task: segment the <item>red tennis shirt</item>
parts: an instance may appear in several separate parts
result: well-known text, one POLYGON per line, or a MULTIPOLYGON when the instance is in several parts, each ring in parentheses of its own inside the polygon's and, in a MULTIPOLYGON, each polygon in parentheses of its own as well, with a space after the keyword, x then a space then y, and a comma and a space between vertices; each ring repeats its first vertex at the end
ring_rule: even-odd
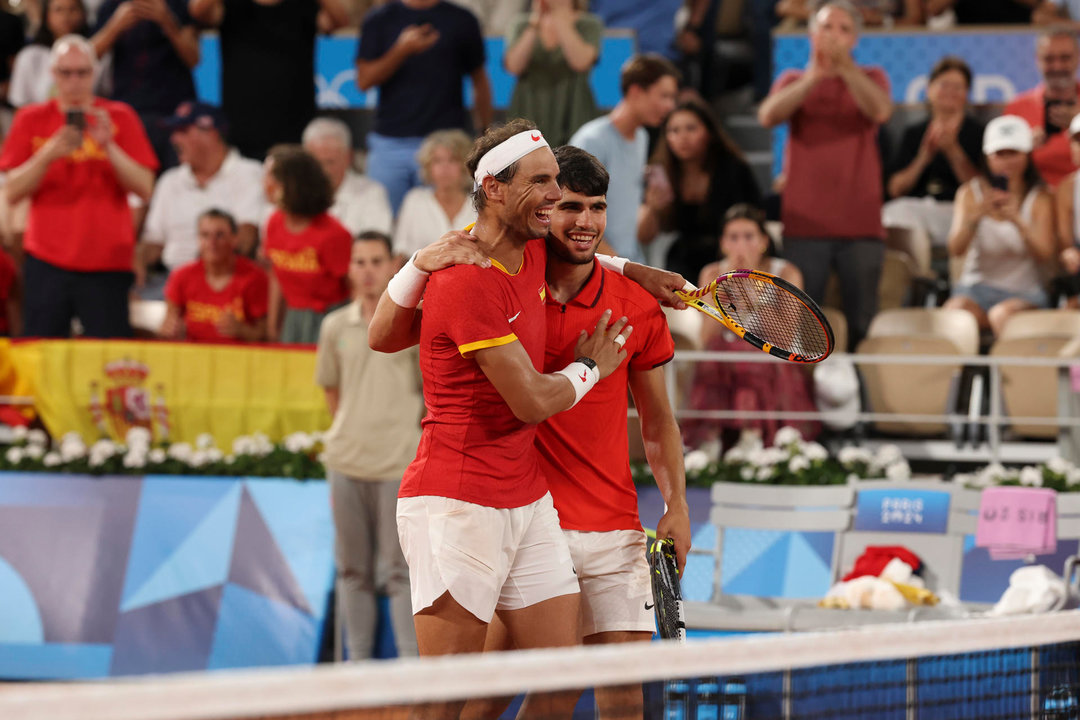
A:
POLYGON ((240 323, 248 323, 266 316, 268 311, 268 281, 265 272, 253 262, 243 257, 237 257, 233 276, 228 284, 220 290, 212 289, 206 281, 204 262, 200 260, 184 265, 172 272, 165 287, 164 294, 167 300, 179 306, 184 320, 187 340, 195 341, 227 341, 233 339, 219 334, 217 324, 224 313, 231 312, 240 323))
POLYGON ((574 408, 551 417, 539 426, 537 441, 541 465, 563 528, 582 531, 605 531, 641 528, 636 490, 630 475, 627 424, 629 370, 649 370, 671 361, 675 349, 664 315, 656 300, 635 283, 594 263, 592 275, 579 294, 564 305, 548 297, 546 304, 547 315, 546 372, 555 372, 574 360, 574 351, 581 329, 592 331, 602 313, 610 308, 615 319, 625 315, 634 329, 626 344, 628 357, 613 374, 598 383, 574 408))
POLYGON ((427 415, 422 422, 422 435, 416 458, 404 474, 399 497, 443 496, 495 508, 521 507, 538 500, 547 490, 535 446, 536 425, 519 421, 471 356, 478 350, 520 341, 538 372, 543 372, 545 337, 545 241, 535 239, 526 244, 522 264, 513 275, 497 264, 488 269, 463 264, 433 273, 426 287, 420 342, 420 361, 427 415))

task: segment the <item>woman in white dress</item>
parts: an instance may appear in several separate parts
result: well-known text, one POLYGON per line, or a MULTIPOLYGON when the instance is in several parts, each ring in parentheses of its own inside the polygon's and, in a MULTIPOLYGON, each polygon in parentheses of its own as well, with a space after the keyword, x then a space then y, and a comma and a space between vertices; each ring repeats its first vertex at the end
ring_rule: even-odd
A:
POLYGON ((56 39, 72 33, 86 37, 89 33, 86 10, 82 0, 45 0, 42 10, 43 22, 30 43, 17 54, 13 65, 8 98, 14 107, 48 101, 53 96, 53 81, 49 65, 50 48, 56 39))
POLYGON ((395 252, 406 258, 451 230, 459 230, 476 221, 476 213, 469 196, 472 183, 465 166, 465 159, 472 146, 472 140, 461 130, 440 130, 429 135, 422 144, 417 154, 421 177, 425 184, 412 189, 405 195, 398 216, 393 240, 395 252))

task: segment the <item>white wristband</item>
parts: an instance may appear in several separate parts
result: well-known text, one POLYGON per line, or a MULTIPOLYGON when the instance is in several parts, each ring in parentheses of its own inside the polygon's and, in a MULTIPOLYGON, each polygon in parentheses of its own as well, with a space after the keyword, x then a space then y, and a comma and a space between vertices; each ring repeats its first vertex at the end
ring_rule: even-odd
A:
POLYGON ((576 360, 554 374, 562 374, 569 379, 575 392, 576 397, 571 407, 575 406, 587 392, 595 386, 600 378, 598 370, 576 360))
POLYGON ((604 268, 625 276, 625 266, 630 261, 626 258, 600 254, 596 254, 595 258, 604 268))
POLYGON ((415 253, 395 275, 388 284, 387 291, 390 298, 397 305, 404 308, 416 308, 422 297, 430 274, 417 268, 414 263, 415 253))

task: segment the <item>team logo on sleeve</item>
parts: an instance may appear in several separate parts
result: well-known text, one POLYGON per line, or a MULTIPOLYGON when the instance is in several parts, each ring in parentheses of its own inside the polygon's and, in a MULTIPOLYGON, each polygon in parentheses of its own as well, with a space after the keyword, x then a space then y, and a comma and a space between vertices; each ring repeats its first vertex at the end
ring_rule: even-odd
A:
POLYGON ((546 284, 541 286, 538 290, 540 301, 543 304, 546 300, 546 284))

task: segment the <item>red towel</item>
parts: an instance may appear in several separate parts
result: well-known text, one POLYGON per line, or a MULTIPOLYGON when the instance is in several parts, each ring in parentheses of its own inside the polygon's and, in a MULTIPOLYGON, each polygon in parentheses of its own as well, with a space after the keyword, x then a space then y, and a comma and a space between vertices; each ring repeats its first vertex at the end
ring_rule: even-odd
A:
POLYGON ((922 563, 918 557, 903 546, 867 546, 862 554, 856 560, 852 571, 841 579, 845 582, 863 576, 869 576, 878 577, 892 559, 897 558, 910 566, 913 572, 917 572, 920 568, 922 563))

